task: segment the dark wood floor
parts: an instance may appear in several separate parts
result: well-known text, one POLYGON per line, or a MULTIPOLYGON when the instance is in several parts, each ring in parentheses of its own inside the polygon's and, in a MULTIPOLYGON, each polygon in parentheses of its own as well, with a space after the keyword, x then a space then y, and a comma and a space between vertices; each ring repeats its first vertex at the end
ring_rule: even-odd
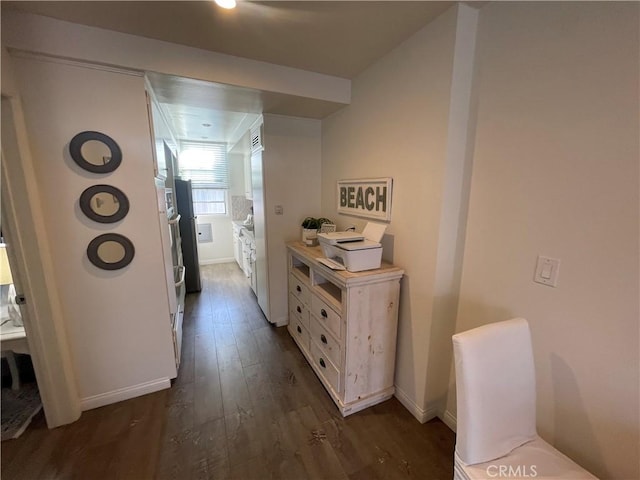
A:
POLYGON ((182 360, 179 375, 171 389, 85 412, 76 423, 48 431, 41 413, 21 438, 2 443, 1 473, 3 480, 68 478, 89 479, 293 479, 340 479, 363 480, 388 479, 452 479, 454 433, 437 419, 423 425, 416 421, 395 398, 346 418, 342 417, 284 328, 274 328, 266 322, 249 287, 235 263, 203 267, 203 290, 201 294, 188 296, 185 315, 182 360))

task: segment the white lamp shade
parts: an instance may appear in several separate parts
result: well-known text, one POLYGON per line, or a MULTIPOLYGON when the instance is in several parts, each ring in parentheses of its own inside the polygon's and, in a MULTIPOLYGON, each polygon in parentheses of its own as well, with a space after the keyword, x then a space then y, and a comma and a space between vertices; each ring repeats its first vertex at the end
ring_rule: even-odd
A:
POLYGON ((11 272, 8 260, 6 248, 6 244, 0 244, 0 285, 8 285, 13 283, 11 272))

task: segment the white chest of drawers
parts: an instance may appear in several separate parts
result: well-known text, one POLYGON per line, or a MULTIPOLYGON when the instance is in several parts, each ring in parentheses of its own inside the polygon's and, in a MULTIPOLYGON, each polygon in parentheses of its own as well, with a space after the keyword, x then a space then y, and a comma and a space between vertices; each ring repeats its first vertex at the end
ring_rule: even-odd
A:
POLYGON ((394 392, 394 377, 400 280, 404 273, 402 269, 383 262, 380 269, 355 273, 343 271, 334 271, 315 260, 323 256, 320 247, 307 247, 300 242, 287 243, 289 276, 289 332, 333 399, 344 417, 390 398, 394 392))

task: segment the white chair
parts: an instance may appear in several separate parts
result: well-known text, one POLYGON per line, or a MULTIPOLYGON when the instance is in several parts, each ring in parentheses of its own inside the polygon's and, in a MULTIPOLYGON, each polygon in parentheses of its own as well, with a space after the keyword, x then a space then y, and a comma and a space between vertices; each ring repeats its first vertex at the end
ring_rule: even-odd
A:
POLYGON ((457 435, 455 453, 454 480, 489 479, 597 479, 539 437, 536 430, 535 374, 529 325, 525 319, 518 318, 479 327, 453 336, 457 394, 457 435))

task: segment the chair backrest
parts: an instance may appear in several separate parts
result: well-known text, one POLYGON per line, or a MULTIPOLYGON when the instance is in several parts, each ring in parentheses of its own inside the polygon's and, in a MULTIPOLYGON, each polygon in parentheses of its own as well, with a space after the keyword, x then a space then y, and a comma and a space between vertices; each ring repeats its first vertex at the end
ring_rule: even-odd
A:
POLYGON ((456 376, 457 400, 457 429, 456 452, 459 458, 468 465, 486 462, 504 456, 514 449, 536 437, 535 373, 529 326, 525 319, 517 318, 510 320, 491 324, 454 335, 453 340, 456 376))

